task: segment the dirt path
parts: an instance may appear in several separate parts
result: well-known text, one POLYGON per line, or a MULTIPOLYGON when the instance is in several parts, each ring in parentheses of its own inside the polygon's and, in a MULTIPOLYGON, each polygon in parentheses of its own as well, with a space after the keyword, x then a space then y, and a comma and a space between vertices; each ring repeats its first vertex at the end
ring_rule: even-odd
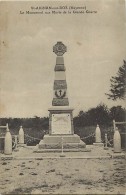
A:
POLYGON ((122 194, 126 191, 125 186, 125 179, 124 181, 125 173, 125 159, 70 159, 60 158, 58 159, 54 159, 32 160, 20 160, 0 161, 0 193, 24 194, 28 193, 29 194, 48 194, 52 193, 57 194, 82 194, 86 193, 88 194, 92 193, 117 194, 122 194))

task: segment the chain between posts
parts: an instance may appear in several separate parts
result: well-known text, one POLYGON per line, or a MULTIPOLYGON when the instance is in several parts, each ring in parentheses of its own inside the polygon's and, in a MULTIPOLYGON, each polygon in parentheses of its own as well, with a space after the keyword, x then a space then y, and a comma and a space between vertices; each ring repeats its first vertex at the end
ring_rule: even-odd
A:
MULTIPOLYGON (((41 139, 34 137, 31 136, 27 134, 24 134, 25 136, 30 138, 34 140, 39 140, 40 142, 41 139)), ((95 137, 95 133, 93 133, 85 137, 80 138, 82 139, 87 139, 91 137, 95 137)), ((111 146, 113 145, 109 142, 114 140, 112 138, 111 140, 107 140, 107 143, 111 146)), ((61 142, 59 142, 59 143, 54 146, 62 145, 61 144, 61 142)), ((102 140, 102 143, 106 142, 104 141, 106 140, 102 140)), ((108 130, 107 133, 112 131, 110 130, 108 130)), ((14 140, 13 143, 15 143, 14 140)), ((14 136, 16 135, 11 135, 14 136)))
POLYGON ((27 137, 29 137, 33 139, 40 140, 41 140, 41 139, 30 136, 27 134, 23 134, 27 137))
MULTIPOLYGON (((80 138, 82 139, 86 139, 90 137, 95 137, 95 133, 94 133, 92 134, 91 134, 85 137, 80 138)), ((30 136, 27 134, 24 135, 27 137, 33 138, 31 139, 41 140, 41 139, 30 136)), ((107 133, 111 131, 110 129, 108 132, 107 130, 107 133)), ((103 144, 105 140, 102 140, 103 144)), ((114 139, 109 140, 112 141, 114 139)), ((109 142, 109 141, 108 140, 108 142, 109 142)))
MULTIPOLYGON (((95 137, 95 133, 94 133, 92 134, 91 134, 86 137, 82 137, 81 139, 86 139, 90 137, 95 137)), ((26 134, 24 135, 26 136, 37 140, 41 140, 41 139, 30 136, 26 134)), ((107 140, 107 142, 110 146, 114 145, 109 142, 114 140, 112 138, 111 140, 107 140)), ((61 145, 61 142, 59 142, 59 143, 54 146, 57 146, 61 145)), ((102 143, 106 142, 104 141, 106 140, 102 140, 102 143)), ((76 148, 76 147, 77 146, 73 147, 76 148)), ((63 141, 63 140, 62 139, 62 141, 63 141)))

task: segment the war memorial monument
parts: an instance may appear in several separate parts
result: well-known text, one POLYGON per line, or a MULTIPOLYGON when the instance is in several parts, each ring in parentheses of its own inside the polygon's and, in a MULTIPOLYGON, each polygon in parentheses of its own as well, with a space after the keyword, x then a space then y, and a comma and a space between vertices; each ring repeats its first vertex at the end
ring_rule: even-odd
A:
MULTIPOLYGON (((125 168, 125 154, 121 149, 121 138, 117 127, 115 125, 115 130, 113 138, 113 147, 107 147, 111 144, 107 137, 107 133, 110 134, 110 129, 105 135, 105 142, 101 138, 101 132, 98 124, 93 135, 95 138, 95 143, 92 145, 87 145, 82 141, 78 135, 74 134, 73 117, 73 108, 69 108, 69 101, 67 91, 67 86, 65 74, 65 69, 63 55, 66 51, 66 46, 61 42, 56 42, 58 43, 52 48, 56 55, 55 76, 53 91, 52 107, 48 109, 49 113, 49 133, 44 135, 43 139, 39 138, 39 144, 35 146, 29 146, 25 141, 25 137, 36 138, 26 134, 26 128, 24 132, 22 125, 20 127, 18 135, 11 135, 8 124, 0 127, 6 129, 6 135, 1 139, 4 139, 4 151, 0 154, 1 177, 1 193, 6 194, 85 194, 92 194, 92 192, 100 194, 103 192, 109 194, 124 194, 125 186, 124 176, 125 168), (16 144, 14 148, 12 142, 16 144)), ((86 138, 93 137, 90 133, 86 138)), ((114 122, 114 124, 120 124, 120 122, 114 122)))
POLYGON ((53 51, 56 55, 56 64, 54 69, 55 73, 55 78, 53 88, 53 94, 52 107, 48 109, 49 113, 49 134, 45 135, 44 136, 43 141, 42 139, 38 145, 38 149, 41 151, 57 151, 61 149, 62 141, 63 143, 64 151, 75 151, 86 150, 86 145, 80 138, 77 134, 74 134, 73 117, 73 108, 69 108, 69 101, 67 91, 67 85, 65 71, 66 69, 64 63, 64 59, 63 54, 67 51, 67 47, 61 42, 57 42, 57 44, 53 46, 53 51))

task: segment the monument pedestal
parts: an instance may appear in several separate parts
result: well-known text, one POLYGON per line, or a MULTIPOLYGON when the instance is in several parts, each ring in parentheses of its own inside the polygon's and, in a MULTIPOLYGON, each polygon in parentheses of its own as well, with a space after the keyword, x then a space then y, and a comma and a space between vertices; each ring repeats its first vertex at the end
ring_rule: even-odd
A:
POLYGON ((48 108, 49 114, 49 135, 72 135, 74 134, 73 119, 73 113, 72 115, 73 109, 67 106, 55 106, 53 107, 49 109, 48 108))
POLYGON ((45 135, 43 139, 43 141, 42 139, 38 145, 38 148, 41 149, 49 149, 53 151, 55 150, 53 149, 60 149, 61 151, 62 145, 63 143, 63 150, 65 151, 66 149, 72 151, 72 149, 77 150, 78 150, 82 149, 86 147, 86 144, 82 141, 78 135, 74 134, 75 135, 45 135))
POLYGON ((49 109, 50 114, 49 115, 49 134, 44 136, 43 141, 42 139, 38 145, 38 151, 40 152, 49 151, 47 152, 61 151, 63 145, 63 150, 66 151, 86 151, 86 144, 82 141, 78 135, 74 134, 73 120, 73 116, 72 113, 73 109, 68 107, 51 107, 53 108, 49 109))

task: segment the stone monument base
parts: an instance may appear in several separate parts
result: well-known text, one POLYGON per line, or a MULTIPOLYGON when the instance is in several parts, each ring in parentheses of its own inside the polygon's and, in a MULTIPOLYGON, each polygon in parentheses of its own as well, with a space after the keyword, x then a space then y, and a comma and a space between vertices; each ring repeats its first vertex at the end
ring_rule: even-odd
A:
POLYGON ((17 148, 22 147, 26 147, 27 145, 22 143, 18 143, 20 144, 17 144, 17 148))
POLYGON ((90 151, 86 149, 86 144, 82 141, 78 135, 74 134, 75 135, 45 135, 43 139, 43 141, 42 139, 38 145, 38 151, 35 152, 59 152, 57 151, 61 152, 62 148, 62 143, 63 145, 63 151, 69 152, 74 151, 90 151))
POLYGON ((104 150, 108 150, 109 148, 105 146, 104 149, 104 150))
POLYGON ((98 146, 103 147, 104 145, 105 144, 98 142, 100 143, 93 143, 94 146, 98 146))

